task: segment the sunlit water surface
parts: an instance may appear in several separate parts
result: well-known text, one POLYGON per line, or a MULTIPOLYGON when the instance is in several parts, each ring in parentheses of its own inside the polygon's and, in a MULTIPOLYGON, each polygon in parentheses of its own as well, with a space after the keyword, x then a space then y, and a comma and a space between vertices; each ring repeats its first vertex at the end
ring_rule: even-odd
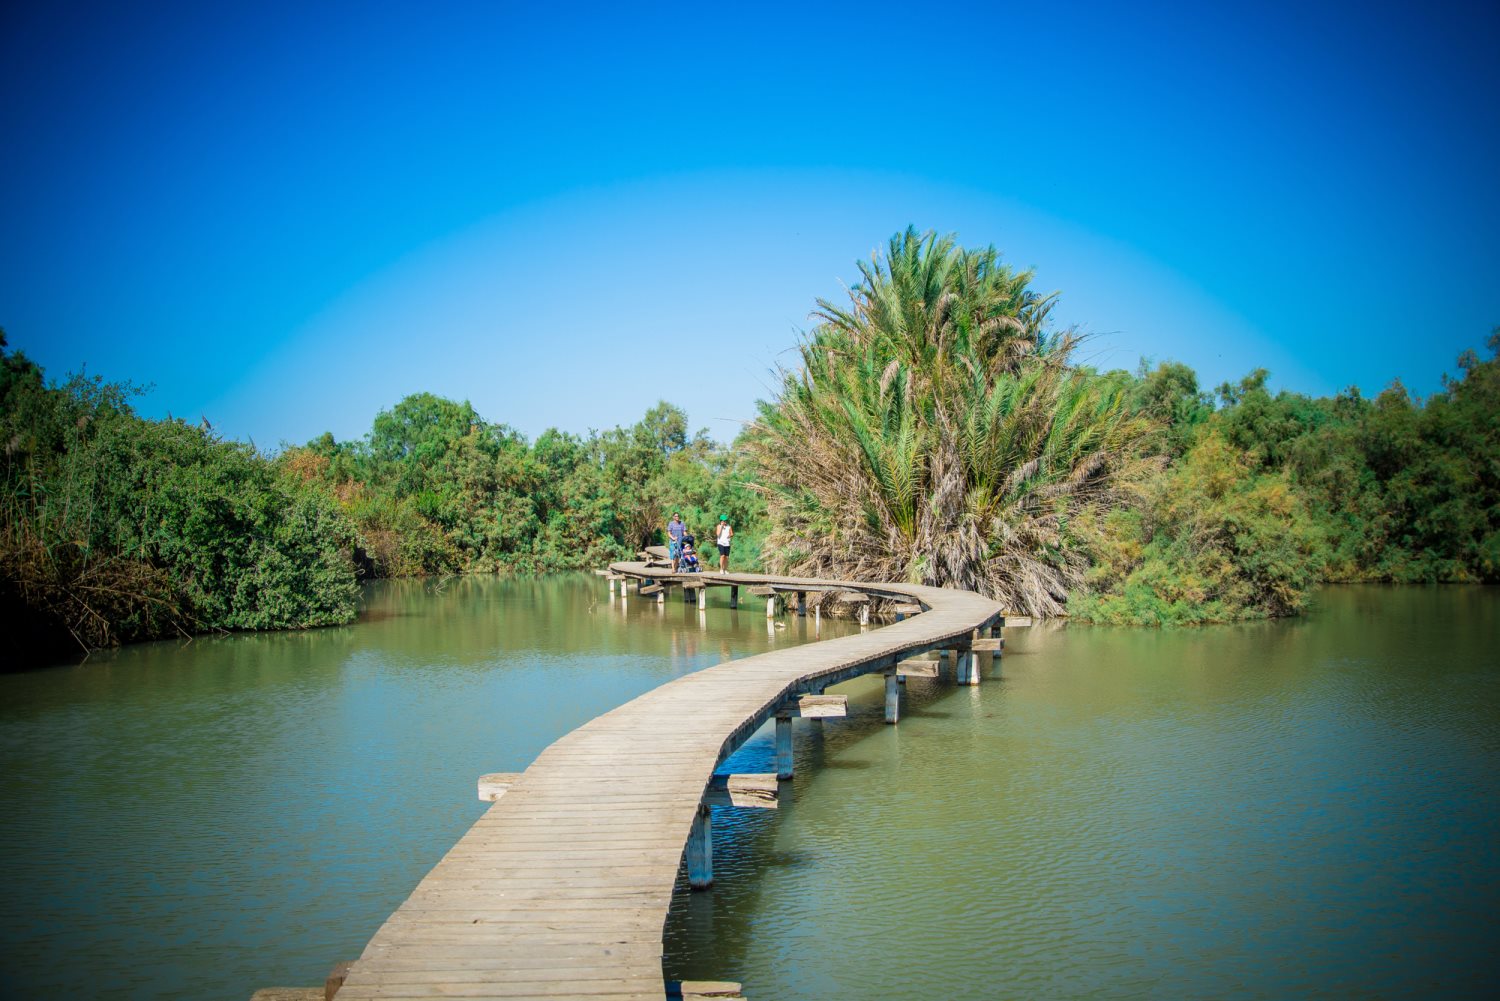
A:
MULTIPOLYGON (((677 895, 666 933, 668 975, 743 981, 751 999, 1493 997, 1500 877, 1500 593, 1491 588, 1326 590, 1303 621, 1165 632, 1082 628, 1009 630, 1007 656, 976 690, 912 680, 899 726, 883 725, 879 681, 850 683, 851 719, 797 725, 798 774, 776 811, 717 812, 714 889, 677 895)), ((768 628, 758 601, 739 611, 642 602, 612 605, 601 581, 579 575, 534 581, 474 580, 373 585, 366 619, 350 628, 145 645, 94 657, 79 666, 0 677, 0 886, 0 992, 9 997, 247 998, 257 986, 318 984, 335 960, 355 957, 380 923, 482 811, 473 783, 481 772, 520 770, 558 735, 660 683, 720 661, 806 640, 809 623, 792 618, 768 628)), ((768 732, 736 754, 734 770, 769 771, 768 732)))

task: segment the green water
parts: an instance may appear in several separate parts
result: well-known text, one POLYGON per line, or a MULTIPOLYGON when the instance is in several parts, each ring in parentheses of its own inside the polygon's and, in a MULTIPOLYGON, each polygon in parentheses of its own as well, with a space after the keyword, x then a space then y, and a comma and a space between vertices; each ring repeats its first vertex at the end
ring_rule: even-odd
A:
MULTIPOLYGON (((1011 629, 1005 661, 977 690, 912 680, 900 726, 883 725, 878 682, 852 682, 850 720, 797 724, 798 773, 779 810, 717 815, 715 889, 678 895, 667 929, 668 975, 744 981, 750 998, 1492 997, 1500 878, 1500 592, 1490 588, 1327 590, 1311 617, 1295 622, 1171 632, 1011 629)), ((521 769, 556 736, 636 694, 696 668, 809 638, 796 618, 769 629, 760 609, 612 603, 596 577, 570 576, 538 581, 470 580, 373 586, 366 620, 346 629, 147 645, 92 658, 85 665, 0 677, 0 880, 0 995, 244 999, 258 986, 318 984, 333 961, 355 957, 379 924, 482 810, 473 786, 479 773, 521 769)), ((737 755, 738 770, 766 770, 770 741, 762 734, 737 755)))

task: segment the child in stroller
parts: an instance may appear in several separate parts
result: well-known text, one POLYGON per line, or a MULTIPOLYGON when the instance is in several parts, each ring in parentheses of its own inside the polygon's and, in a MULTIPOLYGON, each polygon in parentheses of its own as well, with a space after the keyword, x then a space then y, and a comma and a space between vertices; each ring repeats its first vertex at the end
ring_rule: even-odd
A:
POLYGON ((696 573, 701 572, 701 565, 695 551, 695 539, 691 533, 683 535, 679 560, 678 572, 685 573, 696 573))

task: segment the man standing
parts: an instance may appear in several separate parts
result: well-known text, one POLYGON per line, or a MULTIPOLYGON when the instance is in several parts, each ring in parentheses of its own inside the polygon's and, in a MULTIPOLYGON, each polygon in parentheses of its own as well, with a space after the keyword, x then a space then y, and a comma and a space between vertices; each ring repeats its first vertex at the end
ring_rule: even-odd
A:
POLYGON ((673 573, 678 572, 678 567, 681 555, 681 549, 682 539, 686 529, 681 519, 680 513, 674 512, 667 527, 667 533, 669 541, 669 556, 671 560, 673 573))
POLYGON ((728 572, 728 561, 731 545, 733 530, 726 515, 721 515, 716 532, 716 542, 719 553, 719 568, 721 572, 728 572))

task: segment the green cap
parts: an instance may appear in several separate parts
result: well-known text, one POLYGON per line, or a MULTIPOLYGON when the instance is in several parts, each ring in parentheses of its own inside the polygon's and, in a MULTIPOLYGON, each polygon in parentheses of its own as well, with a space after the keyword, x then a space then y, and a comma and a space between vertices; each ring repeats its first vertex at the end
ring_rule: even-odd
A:
POLYGON ((719 519, 721 521, 727 521, 729 520, 727 515, 721 515, 719 519))

